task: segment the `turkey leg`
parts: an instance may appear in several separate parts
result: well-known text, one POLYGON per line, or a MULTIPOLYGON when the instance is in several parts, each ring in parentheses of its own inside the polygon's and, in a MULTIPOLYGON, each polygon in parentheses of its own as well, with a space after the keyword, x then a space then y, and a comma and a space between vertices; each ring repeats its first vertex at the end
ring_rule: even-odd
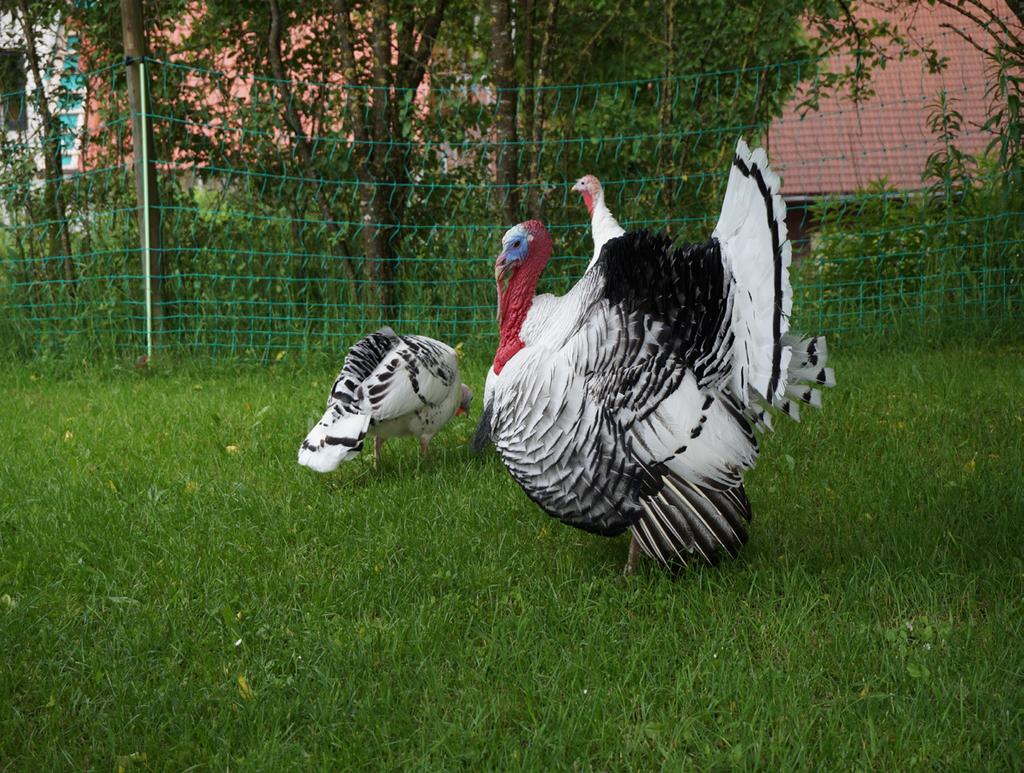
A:
POLYGON ((627 577, 631 575, 635 572, 639 557, 641 553, 639 544, 635 537, 631 535, 631 539, 630 544, 627 561, 623 570, 623 577, 627 577))

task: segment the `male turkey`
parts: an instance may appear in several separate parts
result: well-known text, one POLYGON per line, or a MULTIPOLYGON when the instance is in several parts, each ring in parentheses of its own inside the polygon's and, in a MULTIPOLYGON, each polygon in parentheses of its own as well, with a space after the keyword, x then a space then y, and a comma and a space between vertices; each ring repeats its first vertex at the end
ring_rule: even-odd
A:
POLYGON ((367 434, 374 436, 374 466, 379 464, 381 446, 386 438, 410 435, 419 438, 422 455, 427 456, 429 440, 454 416, 467 412, 473 395, 468 387, 460 382, 456 351, 448 345, 428 337, 412 335, 400 336, 388 326, 360 340, 349 350, 340 373, 330 391, 326 411, 301 444, 297 462, 319 472, 329 472, 361 451, 367 434))
POLYGON ((633 538, 625 573, 632 572, 639 551, 673 569, 696 559, 715 564, 724 553, 734 557, 746 540, 751 513, 741 475, 754 464, 759 449, 754 429, 769 425, 769 408, 799 418, 795 400, 820 406, 818 387, 834 384, 822 337, 800 339, 788 333, 792 294, 788 273, 790 254, 778 177, 769 169, 763 149, 752 152, 739 141, 718 224, 709 242, 675 247, 666 236, 638 230, 607 240, 597 261, 565 296, 535 295, 535 287, 551 253, 551 239, 540 221, 525 222, 507 231, 495 266, 500 334, 485 411, 491 438, 508 469, 530 498, 551 515, 586 531, 612 536, 631 528, 633 538))

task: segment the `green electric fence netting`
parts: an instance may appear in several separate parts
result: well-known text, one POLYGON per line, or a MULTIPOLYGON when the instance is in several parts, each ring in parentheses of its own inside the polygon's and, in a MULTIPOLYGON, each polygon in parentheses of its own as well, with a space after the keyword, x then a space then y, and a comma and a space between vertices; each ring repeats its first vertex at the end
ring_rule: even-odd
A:
MULTIPOLYGON (((1006 320, 1024 316, 1022 253, 1024 210, 1021 193, 999 181, 1006 171, 984 160, 968 167, 956 149, 956 92, 931 105, 912 97, 864 104, 857 120, 884 122, 893 111, 931 112, 940 141, 896 137, 854 147, 777 140, 799 116, 783 107, 818 70, 811 61, 644 81, 553 86, 515 91, 520 121, 516 137, 500 136, 497 92, 475 84, 431 85, 413 93, 379 92, 337 83, 289 82, 146 59, 149 106, 144 115, 153 133, 158 200, 149 204, 161 237, 152 247, 153 344, 160 349, 267 357, 287 349, 335 351, 381 323, 454 341, 490 341, 494 334, 493 262, 505 227, 538 215, 552 231, 556 249, 541 289, 561 292, 578 278, 591 252, 588 216, 571 184, 586 172, 602 178, 609 206, 624 226, 666 229, 679 239, 705 240, 713 229, 736 139, 764 145, 783 178, 794 257, 794 325, 818 333, 895 328, 904 321, 1006 320), (913 190, 868 180, 842 187, 834 169, 848 155, 851 166, 886 157, 924 158, 913 190), (395 110, 397 134, 374 132, 375 109, 395 110)), ((57 139, 63 174, 47 175, 42 159, 48 143, 34 112, 35 93, 2 94, 5 124, 0 156, 0 333, 28 354, 60 350, 76 342, 96 351, 133 354, 146 351, 147 305, 138 222, 126 69, 135 63, 76 74, 53 106, 64 130, 57 139)), ((840 117, 843 103, 823 101, 817 115, 840 117)), ((962 82, 964 94, 986 89, 984 83, 962 82)))

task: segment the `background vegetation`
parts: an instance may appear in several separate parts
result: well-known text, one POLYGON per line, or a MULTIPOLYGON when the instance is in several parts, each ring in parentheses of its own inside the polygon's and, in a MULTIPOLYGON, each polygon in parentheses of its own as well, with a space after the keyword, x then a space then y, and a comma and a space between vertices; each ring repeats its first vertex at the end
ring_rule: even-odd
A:
MULTIPOLYGON (((545 289, 562 289, 578 275, 578 256, 589 254, 585 212, 567 184, 585 171, 604 178, 610 205, 627 225, 666 228, 681 239, 704 239, 713 225, 735 138, 756 141, 798 87, 808 109, 828 107, 837 95, 871 99, 871 74, 894 56, 920 56, 934 68, 943 67, 942 53, 917 47, 891 22, 876 22, 833 2, 653 4, 579 3, 550 0, 472 2, 267 2, 257 3, 146 3, 151 107, 160 190, 162 347, 269 357, 282 350, 336 347, 381 321, 453 338, 485 336, 493 329, 490 262, 503 227, 529 216, 542 216, 555 233, 557 248, 545 289), (849 68, 824 69, 822 55, 854 51, 849 68)), ((812 239, 800 246, 797 313, 803 326, 825 332, 888 328, 904 322, 1003 319, 1021 316, 1020 40, 991 22, 983 40, 992 68, 990 150, 974 159, 956 149, 963 122, 941 94, 932 109, 933 128, 945 147, 922 171, 922 191, 911 195, 878 185, 853 198, 820 200, 810 212, 812 239)), ((6 135, 1 147, 0 342, 22 356, 72 351, 139 352, 143 317, 124 67, 120 65, 120 19, 104 4, 0 3, 26 29, 42 29, 58 15, 81 36, 84 87, 98 110, 80 137, 88 159, 85 173, 67 179, 38 168, 38 149, 62 141, 59 126, 35 138, 6 135)), ((57 104, 71 92, 64 85, 48 96, 57 104)), ((12 95, 24 105, 40 92, 12 95)), ((986 13, 967 2, 963 14, 986 13)))

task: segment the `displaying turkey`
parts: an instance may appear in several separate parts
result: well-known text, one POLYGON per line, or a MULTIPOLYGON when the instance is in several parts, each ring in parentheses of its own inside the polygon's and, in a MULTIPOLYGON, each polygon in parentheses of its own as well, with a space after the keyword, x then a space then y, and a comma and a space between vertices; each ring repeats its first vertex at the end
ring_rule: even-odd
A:
POLYGON ((675 247, 666 236, 638 230, 607 240, 597 261, 565 296, 535 295, 535 286, 551 254, 551 238, 538 220, 520 224, 506 232, 495 268, 500 339, 493 366, 493 382, 484 407, 494 445, 513 477, 541 508, 569 525, 612 537, 630 528, 633 537, 625 572, 630 573, 640 552, 673 569, 695 559, 713 564, 723 555, 734 556, 746 541, 751 511, 743 486, 743 473, 754 465, 759 449, 754 429, 767 427, 774 410, 798 419, 797 401, 820 406, 819 387, 835 383, 822 337, 798 338, 788 333, 792 296, 788 272, 790 257, 778 177, 769 169, 764 151, 738 142, 720 218, 709 242, 675 247))
POLYGON ((594 251, 593 256, 587 268, 592 268, 599 258, 602 248, 608 240, 623 235, 625 231, 610 212, 605 202, 603 188, 598 178, 593 175, 586 175, 575 182, 573 190, 580 193, 591 217, 592 236, 594 243, 594 251))
POLYGON ((388 326, 359 340, 347 353, 342 370, 332 386, 324 414, 299 447, 298 463, 319 472, 329 472, 361 451, 366 437, 374 436, 374 465, 379 464, 381 446, 387 437, 414 436, 420 439, 421 452, 426 456, 431 438, 454 416, 467 412, 472 398, 469 388, 460 382, 456 351, 448 345, 428 337, 412 335, 400 336, 388 326))

